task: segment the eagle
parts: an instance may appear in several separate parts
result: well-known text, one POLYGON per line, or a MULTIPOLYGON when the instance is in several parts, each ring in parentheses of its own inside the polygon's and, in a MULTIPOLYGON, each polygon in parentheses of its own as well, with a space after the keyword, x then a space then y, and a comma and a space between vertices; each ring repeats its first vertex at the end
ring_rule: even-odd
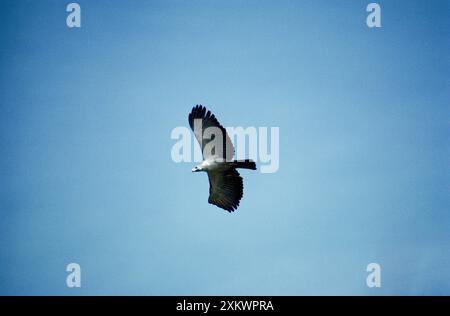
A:
POLYGON ((256 166, 255 162, 249 159, 241 160, 233 160, 234 152, 234 148, 229 136, 223 126, 219 123, 214 114, 201 105, 196 105, 191 111, 188 117, 189 124, 202 150, 203 160, 200 164, 193 168, 191 172, 198 172, 203 171, 207 173, 209 181, 209 195, 208 202, 221 208, 231 213, 237 209, 243 196, 243 180, 239 173, 236 169, 240 168, 245 169, 256 170, 256 166))

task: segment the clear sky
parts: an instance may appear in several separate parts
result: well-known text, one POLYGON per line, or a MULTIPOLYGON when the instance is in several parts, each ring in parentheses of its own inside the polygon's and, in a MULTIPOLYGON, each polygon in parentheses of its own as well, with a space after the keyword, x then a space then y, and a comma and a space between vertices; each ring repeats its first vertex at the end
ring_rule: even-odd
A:
POLYGON ((179 295, 450 294, 450 186, 449 141, 450 25, 448 1, 380 1, 382 28, 370 29, 366 26, 368 1, 80 1, 82 28, 70 30, 66 25, 66 1, 0 1, 0 9, 0 294, 90 295, 95 294, 179 295), (188 125, 187 116, 193 105, 202 103, 214 112, 224 126, 274 126, 280 128, 280 170, 272 175, 243 170, 245 193, 239 209, 232 215, 208 203, 208 182, 206 174, 190 172, 195 163, 175 163, 171 160, 172 128, 188 125), (82 272, 81 288, 66 287, 66 264, 79 262, 82 272), (371 262, 380 263, 382 288, 368 288, 366 266, 371 262))

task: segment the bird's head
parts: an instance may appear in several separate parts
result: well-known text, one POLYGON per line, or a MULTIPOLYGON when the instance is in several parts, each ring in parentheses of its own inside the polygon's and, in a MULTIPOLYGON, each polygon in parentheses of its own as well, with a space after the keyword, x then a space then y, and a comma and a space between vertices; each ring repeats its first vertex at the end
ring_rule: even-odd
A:
POLYGON ((192 171, 193 172, 198 172, 202 170, 197 166, 193 168, 192 171))

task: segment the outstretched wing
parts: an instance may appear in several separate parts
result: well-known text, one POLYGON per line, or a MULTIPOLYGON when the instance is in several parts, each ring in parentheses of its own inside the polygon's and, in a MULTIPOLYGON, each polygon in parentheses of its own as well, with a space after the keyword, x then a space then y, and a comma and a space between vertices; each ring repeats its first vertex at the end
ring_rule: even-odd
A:
POLYGON ((227 161, 231 161, 233 157, 234 153, 234 148, 230 139, 230 138, 225 129, 218 121, 215 116, 211 112, 206 110, 206 108, 201 105, 196 105, 192 110, 188 118, 189 124, 194 133, 195 136, 201 147, 204 159, 207 159, 214 155, 224 159, 227 161), (212 137, 211 140, 208 138, 204 139, 205 133, 204 135, 205 130, 210 127, 216 128, 221 131, 222 137, 222 148, 216 148, 214 152, 205 151, 205 146, 210 142, 214 140, 215 136, 212 137), (196 119, 201 120, 201 129, 196 130, 194 124, 196 119))
POLYGON ((208 202, 228 211, 232 212, 236 210, 243 195, 243 180, 239 173, 233 168, 223 170, 211 170, 207 172, 209 180, 210 185, 209 196, 208 202))

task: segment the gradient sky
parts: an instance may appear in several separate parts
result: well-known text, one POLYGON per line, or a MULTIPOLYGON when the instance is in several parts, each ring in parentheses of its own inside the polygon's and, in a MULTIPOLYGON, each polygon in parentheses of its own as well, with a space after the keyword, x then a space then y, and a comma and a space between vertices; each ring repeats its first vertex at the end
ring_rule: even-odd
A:
POLYGON ((382 11, 382 28, 369 30, 365 22, 367 1, 78 1, 82 10, 82 29, 68 29, 65 8, 69 1, 26 1, 0 0, 0 294, 49 295, 282 295, 341 294, 373 295, 388 294, 450 294, 450 181, 449 108, 450 90, 449 1, 379 1, 382 11), (212 110, 224 126, 275 126, 280 128, 280 170, 272 175, 243 170, 245 193, 239 209, 233 215, 208 204, 208 176, 190 172, 195 163, 173 163, 170 153, 174 142, 169 135, 176 126, 187 126, 187 115, 194 104, 203 104, 212 110), (66 265, 74 261, 82 265, 82 288, 76 289, 66 287, 66 265), (381 265, 382 288, 366 287, 366 266, 373 261, 381 265))

